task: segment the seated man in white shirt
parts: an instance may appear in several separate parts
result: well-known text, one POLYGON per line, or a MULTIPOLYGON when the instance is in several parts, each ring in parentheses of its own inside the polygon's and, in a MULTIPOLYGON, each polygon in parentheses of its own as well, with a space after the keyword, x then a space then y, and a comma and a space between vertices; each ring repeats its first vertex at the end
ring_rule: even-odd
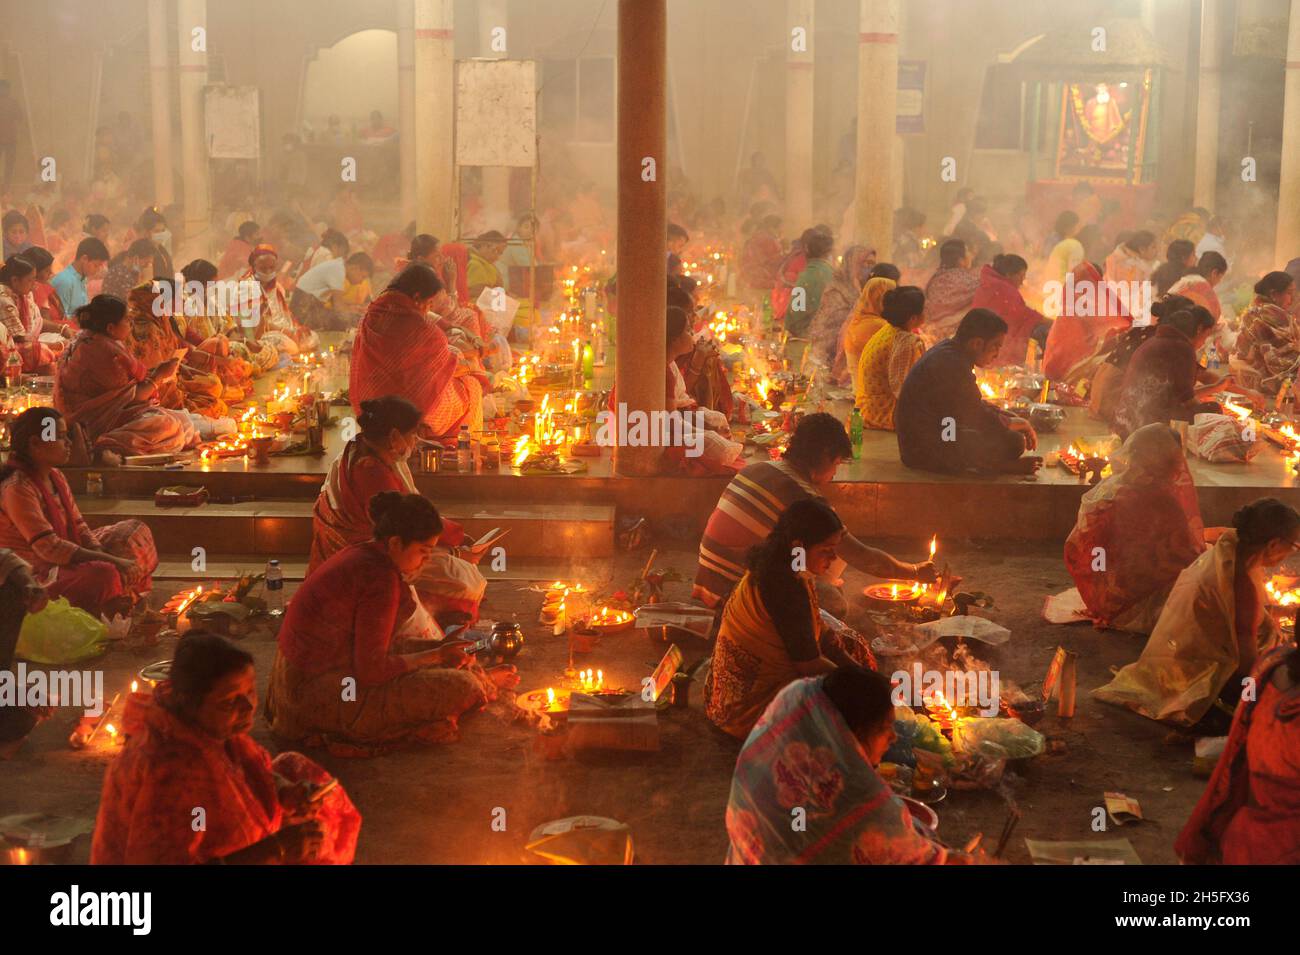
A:
POLYGON ((357 252, 347 257, 330 259, 310 269, 299 278, 290 301, 290 309, 307 327, 320 331, 347 330, 360 316, 362 308, 343 301, 347 285, 360 285, 374 273, 373 260, 365 252, 357 252))

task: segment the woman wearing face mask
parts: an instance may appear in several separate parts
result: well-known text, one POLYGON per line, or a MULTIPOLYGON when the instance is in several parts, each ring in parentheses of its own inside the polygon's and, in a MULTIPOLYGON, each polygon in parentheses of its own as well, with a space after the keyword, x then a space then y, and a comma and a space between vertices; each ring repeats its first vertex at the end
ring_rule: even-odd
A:
POLYGON ((153 277, 160 278, 168 278, 174 275, 173 261, 170 249, 172 235, 163 214, 152 206, 144 210, 124 239, 124 245, 129 245, 138 238, 148 239, 154 244, 153 277))
MULTIPOLYGON (((406 461, 416 444, 421 415, 409 401, 394 395, 363 401, 357 420, 360 434, 347 443, 332 464, 314 508, 311 555, 308 576, 344 547, 368 539, 372 525, 366 506, 374 495, 384 491, 417 492, 406 461)), ((438 548, 414 584, 423 604, 432 611, 440 625, 475 621, 487 582, 475 566, 479 555, 462 546, 465 536, 461 526, 444 518, 438 548)))
POLYGON ((972 864, 973 856, 948 849, 914 824, 907 807, 875 770, 896 737, 890 680, 881 674, 855 667, 839 667, 824 675, 794 680, 777 695, 745 743, 735 766, 725 820, 730 841, 727 864, 930 865, 972 864), (806 808, 806 826, 791 826, 791 808, 806 808))
POLYGON ((264 243, 256 246, 248 257, 249 268, 240 277, 241 282, 258 282, 261 290, 253 309, 259 320, 255 333, 257 340, 272 344, 278 351, 292 356, 302 351, 311 351, 319 346, 319 338, 315 331, 298 322, 291 311, 287 297, 279 282, 279 258, 277 250, 272 246, 264 243))
POLYGON ((343 548, 313 571, 294 595, 284 618, 268 693, 267 710, 273 732, 287 740, 310 740, 347 748, 343 752, 375 753, 408 742, 443 742, 454 738, 460 715, 496 698, 498 688, 516 685, 519 677, 512 666, 485 671, 473 664, 460 645, 441 646, 430 640, 408 640, 408 623, 421 614, 410 585, 437 549, 443 523, 432 503, 418 495, 385 490, 371 498, 367 507, 373 522, 373 538, 343 548))
POLYGON ((822 499, 806 499, 793 503, 782 515, 767 538, 750 552, 747 572, 730 596, 722 615, 705 690, 705 714, 718 728, 735 737, 744 739, 776 694, 795 679, 831 672, 836 665, 855 663, 845 649, 874 667, 874 661, 864 646, 843 647, 830 632, 823 632, 815 586, 816 578, 829 570, 846 531, 836 512, 822 499))
POLYGON ((369 306, 357 330, 353 348, 349 390, 354 413, 359 414, 364 401, 387 395, 401 396, 411 402, 421 412, 423 433, 435 439, 452 439, 464 423, 473 431, 481 430, 486 376, 449 344, 447 337, 428 313, 445 314, 452 306, 443 284, 426 264, 405 268, 369 306))
POLYGON ((178 642, 168 679, 153 689, 134 693, 127 698, 122 725, 127 742, 106 773, 92 842, 91 861, 95 865, 264 864, 350 864, 353 858, 362 818, 340 785, 321 792, 333 780, 324 769, 298 752, 284 752, 274 758, 250 737, 258 698, 252 656, 220 636, 192 629, 178 642), (195 828, 192 807, 204 809, 204 826, 195 828))

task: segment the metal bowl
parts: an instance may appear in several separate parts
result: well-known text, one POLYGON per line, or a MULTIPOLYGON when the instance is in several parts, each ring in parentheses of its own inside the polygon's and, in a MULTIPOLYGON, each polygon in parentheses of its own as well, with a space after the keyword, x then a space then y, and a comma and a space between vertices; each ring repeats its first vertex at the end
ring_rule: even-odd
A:
POLYGON ((1065 412, 1063 408, 1056 405, 1041 403, 1034 403, 1029 406, 1029 419, 1035 430, 1045 433, 1056 432, 1065 419, 1065 412))

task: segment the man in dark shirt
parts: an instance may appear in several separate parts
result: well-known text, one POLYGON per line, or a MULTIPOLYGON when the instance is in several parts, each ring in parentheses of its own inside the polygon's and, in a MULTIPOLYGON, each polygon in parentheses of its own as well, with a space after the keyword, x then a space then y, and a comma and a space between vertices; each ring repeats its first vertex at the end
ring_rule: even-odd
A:
POLYGON ((895 418, 901 461, 908 467, 953 474, 971 471, 1033 474, 1041 465, 1041 457, 1022 457, 1023 451, 1037 448, 1037 436, 1029 422, 995 408, 983 400, 973 368, 991 366, 1004 342, 1008 326, 996 313, 979 307, 966 313, 952 338, 941 342, 922 356, 909 373, 901 390, 895 418))

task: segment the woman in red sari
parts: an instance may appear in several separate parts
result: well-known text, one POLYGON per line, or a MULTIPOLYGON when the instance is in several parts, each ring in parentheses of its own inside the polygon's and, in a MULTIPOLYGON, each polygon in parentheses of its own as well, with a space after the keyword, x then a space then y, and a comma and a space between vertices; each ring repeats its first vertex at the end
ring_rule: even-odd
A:
MULTIPOLYGON (((364 401, 357 419, 360 435, 348 442, 331 466, 314 508, 311 554, 308 576, 344 547, 370 539, 374 527, 367 508, 372 497, 384 491, 417 494, 406 460, 416 444, 421 414, 409 401, 392 395, 364 401)), ((475 621, 487 582, 475 566, 477 555, 461 546, 466 537, 459 524, 444 518, 438 547, 413 584, 422 603, 429 608, 440 625, 475 621)))
POLYGON ((1186 864, 1277 865, 1300 863, 1300 650, 1287 645, 1263 657, 1253 674, 1252 692, 1238 705, 1225 747, 1207 787, 1174 846, 1181 861, 1186 864))
POLYGON ((50 282, 54 272, 54 256, 46 249, 38 246, 34 246, 22 254, 23 258, 32 263, 36 270, 36 281, 33 291, 33 297, 45 320, 60 330, 65 330, 68 335, 74 334, 76 330, 69 321, 63 309, 62 301, 50 282))
POLYGON ((1194 484, 1176 433, 1165 423, 1152 423, 1133 432, 1116 456, 1116 473, 1088 491, 1082 499, 1076 524, 1065 544, 1065 562, 1087 610, 1097 626, 1148 634, 1156 623, 1170 590, 1181 573, 1205 550, 1204 531, 1194 484))
POLYGON ((972 300, 972 308, 984 308, 992 311, 1006 322, 1008 329, 1002 348, 993 364, 1002 366, 1025 365, 1029 342, 1046 321, 1043 315, 1027 305, 1020 290, 1024 283, 1028 266, 1024 258, 1013 254, 998 254, 990 265, 982 266, 979 285, 972 300))
POLYGON ((0 548, 8 548, 29 564, 41 581, 57 568, 56 578, 47 588, 51 598, 65 597, 72 604, 96 616, 128 613, 138 596, 151 591, 151 575, 157 566, 157 553, 149 527, 134 519, 91 530, 87 525, 59 468, 68 462, 70 447, 66 425, 56 409, 39 407, 27 410, 11 424, 12 449, 6 466, 0 470, 0 548))
POLYGON ((168 411, 158 404, 159 386, 167 386, 176 378, 179 361, 172 357, 150 370, 128 350, 133 334, 133 321, 121 299, 99 295, 75 314, 82 330, 61 357, 56 370, 55 406, 66 416, 70 427, 82 429, 88 449, 100 454, 127 455, 177 452, 196 443, 199 435, 185 413, 168 411))
POLYGON ((1055 318, 1048 333, 1042 371, 1050 379, 1065 380, 1071 377, 1071 370, 1092 356, 1100 344, 1113 334, 1131 326, 1130 315, 1118 290, 1122 287, 1102 279, 1102 275, 1093 264, 1085 260, 1073 270, 1073 297, 1066 300, 1061 315, 1055 318))
POLYGON ((409 587, 436 548, 443 524, 433 504, 418 495, 386 491, 372 497, 367 507, 374 523, 373 538, 344 548, 309 575, 291 600, 278 636, 279 644, 268 690, 267 711, 273 732, 287 740, 303 740, 333 746, 340 754, 375 753, 409 742, 436 743, 455 738, 459 717, 498 697, 498 689, 516 686, 519 678, 513 666, 483 670, 457 645, 444 645, 409 587))
POLYGON ((294 751, 274 757, 250 737, 258 698, 252 656, 220 636, 192 630, 178 642, 169 678, 153 690, 134 693, 127 700, 123 723, 127 741, 105 776, 91 850, 91 864, 350 864, 353 858, 362 818, 344 791, 317 763, 294 751), (196 807, 202 807, 203 825, 196 825, 196 807))
POLYGON ((469 249, 462 243, 443 243, 438 248, 438 253, 445 264, 443 270, 439 274, 439 278, 453 295, 454 303, 461 306, 471 305, 468 281, 469 249), (454 285, 450 282, 453 275, 455 279, 454 285))
POLYGON ((430 309, 442 313, 449 307, 446 290, 432 270, 424 265, 411 265, 394 278, 386 290, 372 302, 358 327, 353 347, 350 380, 350 396, 354 413, 360 414, 362 401, 387 395, 401 396, 419 408, 426 433, 437 440, 454 438, 462 424, 481 431, 483 390, 486 380, 448 342, 446 335, 428 315, 430 309))

